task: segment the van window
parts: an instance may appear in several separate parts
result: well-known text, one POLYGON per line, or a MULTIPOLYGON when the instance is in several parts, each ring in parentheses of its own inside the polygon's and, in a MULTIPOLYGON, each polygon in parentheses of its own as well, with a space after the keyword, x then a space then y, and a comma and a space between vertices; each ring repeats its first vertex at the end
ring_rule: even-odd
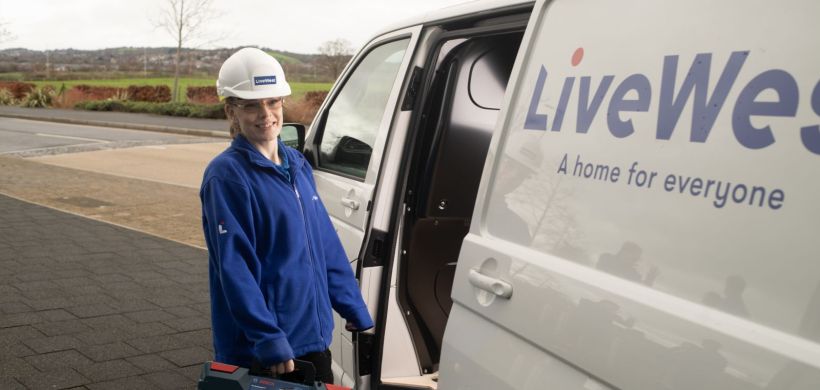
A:
POLYGON ((318 166, 324 169, 363 179, 366 173, 372 152, 372 148, 383 117, 388 99, 409 41, 409 39, 403 39, 382 45, 372 50, 358 65, 346 82, 329 109, 322 136, 318 166))

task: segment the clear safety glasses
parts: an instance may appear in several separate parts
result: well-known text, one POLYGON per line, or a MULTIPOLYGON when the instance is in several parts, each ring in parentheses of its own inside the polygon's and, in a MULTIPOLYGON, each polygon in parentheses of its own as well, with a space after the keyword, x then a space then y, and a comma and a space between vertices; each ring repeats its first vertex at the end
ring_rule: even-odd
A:
POLYGON ((237 107, 242 111, 248 114, 254 115, 260 113, 263 107, 268 110, 272 110, 277 109, 282 107, 283 102, 284 98, 268 98, 270 99, 247 100, 238 101, 231 104, 237 107))

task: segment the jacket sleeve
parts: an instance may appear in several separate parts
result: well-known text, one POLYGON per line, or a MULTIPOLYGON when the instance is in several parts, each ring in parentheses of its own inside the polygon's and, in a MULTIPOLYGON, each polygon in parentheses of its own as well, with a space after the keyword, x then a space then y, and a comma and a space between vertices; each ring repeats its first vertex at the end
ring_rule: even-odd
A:
MULTIPOLYGON (((325 257, 327 276, 328 291, 333 309, 350 322, 360 331, 372 328, 374 324, 360 291, 358 283, 353 273, 341 242, 333 226, 328 213, 320 199, 319 203, 320 209, 318 213, 322 243, 325 257)), ((310 182, 314 190, 318 194, 309 164, 306 164, 309 174, 310 182)))
POLYGON ((341 316, 354 325, 357 330, 361 331, 372 328, 374 324, 362 297, 359 286, 338 236, 326 212, 323 216, 325 221, 323 227, 325 248, 327 268, 328 288, 332 306, 341 316))
POLYGON ((235 321, 238 326, 254 344, 254 353, 259 362, 266 366, 292 359, 294 355, 285 333, 279 328, 275 316, 269 311, 263 294, 259 286, 261 263, 256 254, 250 191, 243 184, 212 177, 202 188, 203 223, 212 260, 230 312, 230 318, 216 319, 220 321, 235 321))

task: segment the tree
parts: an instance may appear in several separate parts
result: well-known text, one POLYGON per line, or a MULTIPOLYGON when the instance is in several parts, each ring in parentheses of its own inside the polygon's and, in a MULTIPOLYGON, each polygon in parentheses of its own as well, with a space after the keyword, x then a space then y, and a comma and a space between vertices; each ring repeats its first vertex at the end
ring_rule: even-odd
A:
POLYGON ((166 0, 162 9, 162 14, 156 25, 165 29, 169 34, 175 38, 177 44, 177 48, 174 63, 173 101, 177 101, 179 85, 179 76, 182 48, 193 41, 203 38, 205 24, 215 16, 215 12, 212 8, 212 0, 166 0))
POLYGON ((337 39, 330 41, 324 42, 318 49, 321 56, 320 61, 320 65, 327 69, 332 79, 336 79, 350 59, 353 50, 350 42, 345 39, 337 39))

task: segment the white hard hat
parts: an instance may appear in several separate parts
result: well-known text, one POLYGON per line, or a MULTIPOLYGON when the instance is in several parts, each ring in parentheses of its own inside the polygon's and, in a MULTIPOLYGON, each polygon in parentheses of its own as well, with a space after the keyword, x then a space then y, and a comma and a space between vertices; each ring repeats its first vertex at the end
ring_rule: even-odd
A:
POLYGON ((291 92, 291 88, 287 82, 282 67, 276 59, 261 50, 254 48, 243 48, 232 55, 224 62, 220 70, 216 84, 218 96, 227 97, 235 97, 243 99, 259 99, 289 96, 291 92))

